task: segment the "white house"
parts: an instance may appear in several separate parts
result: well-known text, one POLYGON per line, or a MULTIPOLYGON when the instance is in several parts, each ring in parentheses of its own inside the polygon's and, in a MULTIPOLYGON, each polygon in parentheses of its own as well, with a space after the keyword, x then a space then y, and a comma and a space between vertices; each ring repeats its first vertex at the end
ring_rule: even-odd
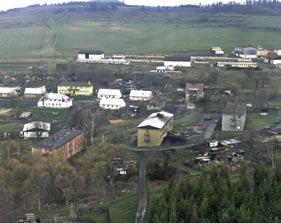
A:
POLYGON ((103 98, 103 100, 102 98, 99 104, 99 107, 106 109, 113 110, 117 110, 121 108, 126 107, 126 104, 124 100, 120 98, 111 98, 107 99, 103 98))
POLYGON ((72 107, 72 98, 70 98, 67 96, 63 94, 57 93, 47 93, 46 95, 41 98, 40 99, 37 104, 38 108, 44 107, 49 108, 67 108, 72 107))
POLYGON ((16 88, 6 87, 0 87, 0 97, 7 97, 16 96, 17 94, 16 88))
POLYGON ((36 122, 33 122, 25 124, 21 133, 23 138, 25 139, 32 138, 44 138, 49 137, 49 136, 51 125, 52 124, 44 122, 38 121, 34 121, 36 122))
POLYGON ((40 87, 34 88, 25 88, 24 95, 24 97, 29 98, 33 98, 40 97, 46 94, 47 92, 46 87, 44 86, 40 87))
POLYGON ((151 100, 153 96, 153 95, 152 91, 135 90, 134 90, 131 90, 130 92, 129 99, 131 100, 140 101, 144 101, 151 100))
POLYGON ((191 67, 191 57, 187 56, 165 56, 164 61, 164 66, 168 67, 169 66, 174 66, 187 67, 191 67))
POLYGON ((280 56, 275 53, 270 53, 264 58, 264 62, 267 63, 275 65, 281 64, 281 56, 280 56))
POLYGON ((210 50, 211 53, 217 55, 224 55, 224 52, 221 47, 211 47, 210 50))
POLYGON ((79 51, 78 55, 77 62, 86 62, 90 61, 89 62, 103 59, 104 57, 104 52, 100 50, 82 50, 80 51, 79 51))
POLYGON ((112 99, 110 98, 114 99, 113 98, 119 99, 117 98, 122 98, 122 94, 120 90, 118 89, 99 89, 97 94, 97 98, 100 99, 112 99))
POLYGON ((249 58, 254 59, 252 58, 257 58, 257 49, 253 47, 249 47, 242 46, 238 47, 235 47, 234 51, 232 52, 236 55, 235 56, 243 58, 249 58))

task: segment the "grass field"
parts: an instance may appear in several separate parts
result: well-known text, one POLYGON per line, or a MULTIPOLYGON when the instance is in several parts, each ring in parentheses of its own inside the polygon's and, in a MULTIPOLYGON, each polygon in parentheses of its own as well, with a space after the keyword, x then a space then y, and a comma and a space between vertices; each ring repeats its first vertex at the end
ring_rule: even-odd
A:
POLYGON ((0 33, 0 59, 19 59, 58 58, 75 57, 77 53, 80 49, 103 49, 107 54, 120 53, 162 53, 184 51, 207 51, 212 46, 219 46, 223 47, 225 51, 230 52, 236 45, 261 45, 270 49, 279 47, 280 41, 281 25, 281 18, 276 16, 262 16, 227 14, 216 14, 204 13, 189 9, 160 9, 162 10, 150 9, 144 10, 128 8, 121 8, 115 11, 99 12, 92 13, 86 12, 80 15, 68 12, 59 15, 52 12, 45 11, 40 14, 40 10, 34 11, 34 15, 30 15, 23 11, 12 14, 1 14, 0 33), (23 19, 22 24, 17 19, 23 19))

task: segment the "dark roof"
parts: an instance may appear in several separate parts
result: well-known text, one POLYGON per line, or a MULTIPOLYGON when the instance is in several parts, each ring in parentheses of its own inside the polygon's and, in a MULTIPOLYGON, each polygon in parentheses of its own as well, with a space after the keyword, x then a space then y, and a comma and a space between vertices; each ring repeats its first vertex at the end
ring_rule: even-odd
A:
POLYGON ((268 53, 270 54, 267 54, 266 58, 271 59, 281 59, 281 56, 276 55, 278 54, 272 53, 268 53))
POLYGON ((66 129, 62 129, 51 136, 41 141, 34 146, 32 147, 35 149, 43 149, 41 148, 53 150, 58 148, 65 144, 74 138, 84 133, 80 130, 73 130, 71 131, 66 129))
POLYGON ((189 56, 183 56, 180 55, 176 56, 166 56, 164 57, 164 61, 191 61, 191 57, 189 56))
POLYGON ((223 111, 223 114, 226 115, 234 115, 232 114, 239 115, 244 115, 246 112, 246 103, 237 103, 227 102, 227 103, 223 111))
POLYGON ((92 84, 88 82, 72 81, 63 81, 58 85, 61 86, 67 86, 82 87, 87 87, 92 86, 92 84))
POLYGON ((80 49, 79 54, 96 54, 97 55, 104 54, 104 52, 100 50, 81 50, 80 49))

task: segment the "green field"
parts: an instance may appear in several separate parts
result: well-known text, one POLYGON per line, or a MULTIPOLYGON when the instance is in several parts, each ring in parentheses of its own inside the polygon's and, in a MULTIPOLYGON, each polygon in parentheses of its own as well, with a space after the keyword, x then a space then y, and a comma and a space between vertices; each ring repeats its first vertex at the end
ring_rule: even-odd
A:
POLYGON ((5 14, 0 14, 0 18, 3 22, 0 25, 0 59, 42 59, 75 57, 77 53, 80 49, 103 49, 107 54, 120 53, 165 53, 183 51, 207 51, 212 46, 221 46, 227 52, 231 52, 235 46, 252 44, 255 45, 261 45, 267 48, 272 49, 279 47, 280 42, 281 24, 281 17, 273 16, 262 16, 227 14, 212 14, 207 12, 189 9, 148 9, 144 10, 129 8, 120 8, 113 11, 98 11, 93 13, 86 11, 80 15, 66 11, 60 14, 55 13, 46 9, 42 9, 32 12, 35 14, 28 14, 28 10, 24 10, 17 12, 12 12, 5 14))

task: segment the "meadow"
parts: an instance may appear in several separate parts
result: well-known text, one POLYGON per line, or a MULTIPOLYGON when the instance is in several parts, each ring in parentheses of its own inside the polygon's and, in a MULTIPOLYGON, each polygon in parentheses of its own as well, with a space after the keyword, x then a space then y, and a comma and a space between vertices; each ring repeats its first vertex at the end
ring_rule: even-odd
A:
POLYGON ((220 46, 227 52, 231 52, 236 45, 261 45, 266 48, 271 49, 278 48, 280 43, 281 23, 281 18, 277 16, 264 16, 229 14, 217 14, 197 9, 184 9, 180 8, 170 9, 149 9, 119 8, 115 10, 90 12, 86 10, 83 14, 72 13, 66 10, 59 14, 44 7, 34 11, 32 15, 26 13, 30 9, 0 14, 0 18, 3 22, 0 25, 0 60, 13 59, 35 59, 74 58, 80 49, 99 49, 104 50, 106 54, 123 53, 167 53, 183 51, 207 51, 212 46, 220 46))

